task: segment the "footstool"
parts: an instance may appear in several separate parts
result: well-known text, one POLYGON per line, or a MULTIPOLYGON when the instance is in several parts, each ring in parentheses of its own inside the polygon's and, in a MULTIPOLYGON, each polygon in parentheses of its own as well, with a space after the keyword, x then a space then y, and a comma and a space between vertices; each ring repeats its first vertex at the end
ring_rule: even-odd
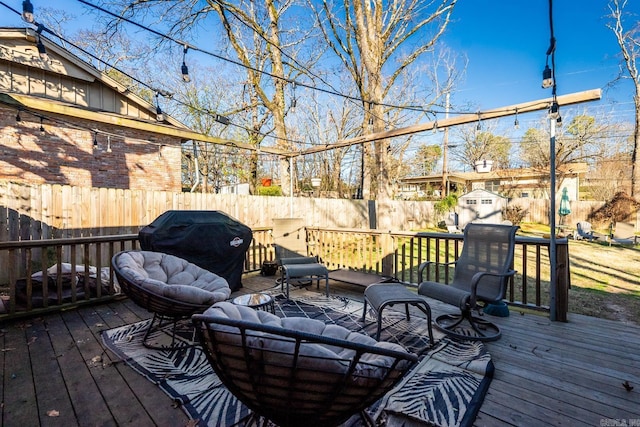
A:
POLYGON ((294 257, 290 258, 281 258, 280 261, 282 274, 281 277, 281 290, 286 286, 286 297, 289 301, 289 287, 291 280, 306 278, 313 282, 315 279, 318 289, 320 285, 320 281, 324 279, 326 288, 326 296, 329 297, 329 273, 327 268, 323 265, 319 263, 315 257, 294 257))
POLYGON ((408 290, 403 284, 394 284, 382 283, 380 284, 374 284, 367 287, 364 293, 364 306, 362 320, 364 323, 367 310, 367 304, 369 304, 375 309, 377 316, 377 332, 376 339, 379 339, 381 331, 382 319, 383 310, 388 306, 392 306, 396 304, 405 304, 406 320, 410 322, 409 305, 413 305, 426 314, 429 323, 428 328, 430 342, 433 346, 434 342, 431 321, 431 311, 429 306, 425 300, 417 294, 408 290))

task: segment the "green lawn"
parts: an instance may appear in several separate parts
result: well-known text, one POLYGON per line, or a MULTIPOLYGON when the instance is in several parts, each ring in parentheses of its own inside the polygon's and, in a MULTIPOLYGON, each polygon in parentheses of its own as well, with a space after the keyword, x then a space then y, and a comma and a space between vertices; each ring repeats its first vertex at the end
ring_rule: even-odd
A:
MULTIPOLYGON (((640 325, 640 246, 633 247, 616 245, 612 246, 605 242, 598 242, 576 241, 569 239, 569 248, 571 283, 571 288, 569 296, 569 312, 578 313, 611 319, 633 322, 640 325)), ((529 224, 525 223, 521 225, 521 235, 539 235, 549 232, 549 227, 537 224, 529 224)))

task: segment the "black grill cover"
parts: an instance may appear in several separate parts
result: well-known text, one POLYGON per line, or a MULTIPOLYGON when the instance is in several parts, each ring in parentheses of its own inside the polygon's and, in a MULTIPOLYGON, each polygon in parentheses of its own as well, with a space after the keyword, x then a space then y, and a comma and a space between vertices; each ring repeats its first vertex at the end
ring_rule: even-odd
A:
POLYGON ((143 250, 161 252, 177 256, 195 264, 220 276, 227 280, 232 291, 237 290, 242 287, 241 278, 243 270, 246 252, 252 241, 252 232, 250 228, 221 211, 167 211, 155 219, 152 223, 140 230, 139 239, 143 250))

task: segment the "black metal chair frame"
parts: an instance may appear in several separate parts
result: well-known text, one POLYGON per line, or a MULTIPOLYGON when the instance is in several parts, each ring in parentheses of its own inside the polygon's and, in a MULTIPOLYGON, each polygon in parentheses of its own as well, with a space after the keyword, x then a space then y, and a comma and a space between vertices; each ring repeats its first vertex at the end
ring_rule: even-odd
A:
POLYGON ((339 425, 359 412, 366 424, 375 425, 365 410, 390 390, 417 361, 417 356, 411 353, 367 345, 249 321, 216 317, 198 314, 192 317, 198 337, 212 367, 228 390, 251 410, 250 421, 257 423, 268 420, 282 427, 295 426, 313 427, 339 425), (350 360, 308 356, 304 350, 307 344, 320 344, 353 350, 353 356, 350 360), (263 340, 278 340, 295 348, 294 354, 285 353, 275 348, 252 343, 257 334, 263 340), (393 361, 388 368, 378 367, 367 362, 366 354, 389 356, 393 361), (384 375, 375 378, 357 375, 356 370, 359 364, 371 365, 371 369, 383 369, 384 375), (324 367, 334 362, 348 366, 347 372, 335 373, 324 367), (315 387, 333 392, 313 392, 315 387))
MULTIPOLYGON (((143 338, 143 345, 148 348, 158 350, 174 350, 180 348, 184 348, 184 345, 176 345, 176 335, 177 325, 180 320, 189 319, 194 314, 203 312, 210 307, 210 304, 203 305, 190 303, 168 298, 143 288, 127 279, 118 266, 116 261, 118 256, 128 251, 123 251, 114 255, 111 262, 113 270, 123 293, 139 306, 153 313, 153 317, 147 329, 143 338), (150 343, 149 339, 152 333, 161 330, 171 323, 171 346, 154 345, 150 343)), ((195 334, 192 340, 195 343, 195 334)))
POLYGON ((493 304, 501 302, 505 296, 508 279, 517 272, 512 269, 515 249, 515 235, 519 226, 495 224, 470 224, 466 225, 464 232, 463 248, 458 259, 449 263, 438 263, 431 261, 420 263, 418 279, 422 280, 424 269, 430 266, 455 266, 454 278, 450 284, 426 281, 419 284, 418 293, 454 305, 459 305, 461 312, 457 314, 444 314, 437 317, 435 323, 440 330, 452 337, 465 340, 493 341, 499 339, 501 335, 500 327, 483 317, 482 307, 487 304, 493 304), (466 320, 471 330, 462 326, 466 320), (474 310, 478 311, 478 316, 473 315, 474 310))

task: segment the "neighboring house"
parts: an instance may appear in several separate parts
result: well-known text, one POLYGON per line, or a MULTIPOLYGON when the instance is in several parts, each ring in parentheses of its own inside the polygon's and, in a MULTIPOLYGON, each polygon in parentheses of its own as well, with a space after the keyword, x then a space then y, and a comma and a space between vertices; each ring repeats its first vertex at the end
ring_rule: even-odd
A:
MULTIPOLYGON (((464 193, 469 191, 483 189, 510 198, 523 198, 548 199, 550 190, 549 183, 550 175, 548 170, 529 168, 519 168, 515 169, 494 170, 487 172, 452 172, 447 175, 447 180, 450 192, 464 193)), ((439 197, 442 186, 442 174, 401 179, 400 197, 404 199, 412 199, 418 197, 427 197, 431 195, 439 197)), ((578 200, 580 183, 588 169, 587 163, 571 163, 558 168, 556 176, 558 187, 567 189, 571 201, 578 200)))
POLYGON ((36 45, 39 35, 31 29, 0 28, 0 179, 21 182, 59 184, 127 189, 181 191, 181 144, 196 134, 174 119, 166 115, 161 118, 156 117, 156 106, 132 93, 125 87, 55 43, 41 36, 49 61, 42 60, 36 45))

